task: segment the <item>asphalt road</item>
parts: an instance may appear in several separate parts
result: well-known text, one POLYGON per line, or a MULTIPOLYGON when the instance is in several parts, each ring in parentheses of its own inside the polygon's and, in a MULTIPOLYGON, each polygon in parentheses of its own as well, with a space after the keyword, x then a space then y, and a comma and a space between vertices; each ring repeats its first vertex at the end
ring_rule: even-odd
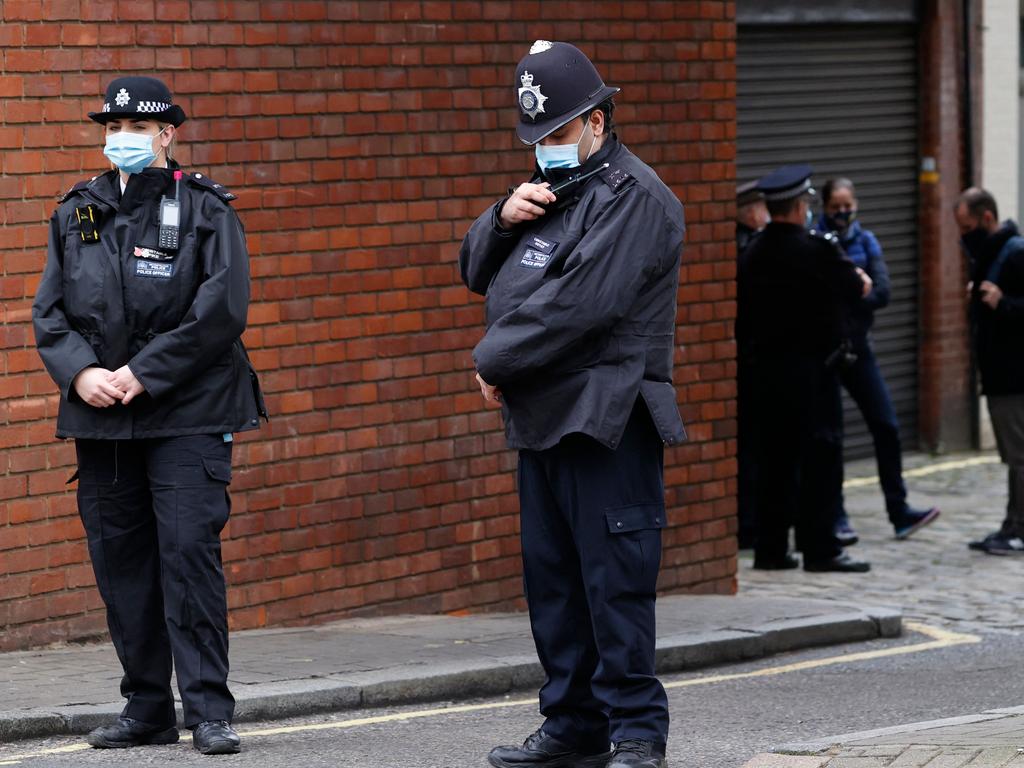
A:
MULTIPOLYGON (((1024 652, 1024 637, 1004 632, 978 635, 980 642, 934 648, 935 640, 910 630, 902 638, 788 654, 757 662, 668 677, 672 726, 669 755, 672 768, 737 768, 753 755, 784 742, 969 713, 1024 703, 1024 687, 1018 666, 1024 652), (924 649, 898 655, 862 658, 864 654, 922 645, 924 649), (793 665, 825 659, 837 660, 825 666, 793 669, 793 665)), ((73 737, 0 745, 0 764, 36 768, 65 766, 208 765, 217 759, 235 766, 273 768, 365 766, 369 768, 466 768, 486 765, 486 753, 495 743, 518 741, 540 724, 532 691, 510 697, 378 710, 361 710, 280 722, 242 725, 243 754, 212 759, 193 752, 187 732, 178 745, 118 751, 83 749, 81 738, 73 737)))

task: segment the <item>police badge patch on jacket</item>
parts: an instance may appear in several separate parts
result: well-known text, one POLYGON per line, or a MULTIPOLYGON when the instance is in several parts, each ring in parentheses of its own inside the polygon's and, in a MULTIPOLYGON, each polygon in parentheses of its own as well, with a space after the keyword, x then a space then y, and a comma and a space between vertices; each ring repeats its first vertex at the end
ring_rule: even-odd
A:
POLYGON ((50 221, 49 256, 32 311, 40 356, 62 392, 56 433, 60 437, 119 439, 159 437, 200 433, 228 433, 258 428, 259 417, 266 415, 257 379, 240 338, 245 327, 249 295, 249 273, 242 225, 229 203, 235 196, 201 175, 183 174, 172 160, 169 168, 147 168, 131 175, 122 195, 116 169, 75 186, 65 195, 50 221), (94 364, 114 371, 127 363, 147 392, 127 406, 99 410, 80 401, 71 384, 77 373, 94 364), (176 199, 175 219, 160 209, 164 199, 176 199), (160 224, 176 221, 175 238, 168 238, 160 224))

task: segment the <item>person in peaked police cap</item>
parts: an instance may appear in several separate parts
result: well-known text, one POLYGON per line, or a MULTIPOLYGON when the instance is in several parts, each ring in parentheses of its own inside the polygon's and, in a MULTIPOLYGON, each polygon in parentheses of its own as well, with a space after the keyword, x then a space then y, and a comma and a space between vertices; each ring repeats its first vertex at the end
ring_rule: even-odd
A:
MULTIPOLYGON (((737 502, 738 526, 737 536, 739 549, 749 549, 753 546, 756 535, 755 496, 756 479, 753 368, 749 329, 745 329, 737 322, 735 329, 737 344, 737 419, 738 423, 737 446, 738 479, 737 502)), ((758 187, 758 179, 738 186, 736 196, 736 225, 737 275, 742 268, 747 248, 756 238, 767 224, 769 217, 763 193, 758 187)))
POLYGON ((748 330, 754 369, 756 425, 756 507, 757 525, 754 568, 772 570, 796 568, 800 562, 788 552, 789 526, 795 523, 797 547, 803 552, 805 571, 869 571, 869 563, 851 558, 840 546, 834 534, 835 511, 841 488, 842 417, 838 368, 850 361, 844 337, 851 306, 871 290, 871 279, 844 256, 834 237, 807 231, 812 195, 809 165, 782 167, 759 181, 772 220, 748 249, 739 279, 739 326, 748 330))
POLYGON ((187 117, 162 81, 147 77, 122 77, 108 85, 102 109, 88 116, 105 128, 105 154, 115 168, 71 188, 51 218, 47 261, 32 311, 39 354, 60 392, 57 437, 75 439, 78 464, 78 504, 100 593, 106 606, 109 630, 124 672, 120 689, 127 702, 118 720, 87 735, 94 748, 118 748, 178 741, 171 681, 172 661, 193 746, 205 754, 238 753, 240 740, 230 726, 235 701, 228 689, 228 625, 219 533, 228 520, 233 432, 256 429, 265 413, 256 377, 240 338, 246 324, 249 295, 248 257, 242 226, 229 203, 235 196, 200 174, 185 174, 169 156, 176 131, 187 117))
POLYGON ((655 675, 655 591, 666 512, 663 483, 663 449, 686 438, 671 382, 678 279, 684 231, 682 204, 650 168, 625 148, 612 128, 614 87, 606 86, 592 63, 579 49, 566 43, 537 41, 516 68, 514 94, 519 110, 518 137, 535 152, 535 175, 481 214, 464 239, 460 253, 461 276, 471 291, 486 295, 486 333, 473 352, 483 398, 501 401, 508 444, 518 450, 524 580, 536 648, 548 679, 539 694, 544 724, 520 746, 497 747, 488 755, 492 766, 596 766, 612 768, 662 768, 669 722, 665 690, 655 675))

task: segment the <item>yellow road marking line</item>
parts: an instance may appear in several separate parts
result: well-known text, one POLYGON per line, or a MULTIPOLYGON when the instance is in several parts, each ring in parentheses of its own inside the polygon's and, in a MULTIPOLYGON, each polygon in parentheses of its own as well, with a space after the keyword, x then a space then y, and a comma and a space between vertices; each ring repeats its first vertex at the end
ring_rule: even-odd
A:
POLYGON ((912 622, 906 622, 906 628, 932 638, 927 642, 898 647, 853 653, 845 655, 812 660, 741 673, 708 676, 673 682, 664 685, 666 689, 679 688, 745 679, 767 677, 828 666, 837 665, 934 650, 958 645, 982 642, 979 636, 957 633, 912 622))
MULTIPOLYGON (((665 688, 670 689, 711 684, 735 680, 767 677, 823 667, 928 651, 960 645, 982 642, 979 636, 958 633, 913 622, 905 622, 906 629, 930 637, 928 641, 905 646, 846 654, 766 668, 749 672, 700 677, 665 684, 665 688)), ((342 721, 268 728, 241 732, 242 737, 257 737, 318 731, 337 730, 464 713, 490 711, 522 706, 536 706, 536 697, 508 701, 450 706, 386 715, 355 718, 342 721)), ((0 764, 15 764, 21 760, 61 753, 74 752, 92 748, 84 743, 5 758, 0 764)))
POLYGON ((18 764, 20 761, 37 757, 67 753, 72 753, 92 749, 91 745, 85 744, 74 744, 65 746, 46 749, 39 752, 8 756, 4 756, 0 765, 9 765, 18 764))
MULTIPOLYGON (((984 465, 1000 463, 999 456, 983 456, 965 459, 942 462, 909 470, 903 472, 903 478, 922 477, 946 471, 984 465)), ((844 481, 844 489, 849 489, 862 487, 873 486, 879 483, 879 479, 877 475, 854 478, 844 481)))

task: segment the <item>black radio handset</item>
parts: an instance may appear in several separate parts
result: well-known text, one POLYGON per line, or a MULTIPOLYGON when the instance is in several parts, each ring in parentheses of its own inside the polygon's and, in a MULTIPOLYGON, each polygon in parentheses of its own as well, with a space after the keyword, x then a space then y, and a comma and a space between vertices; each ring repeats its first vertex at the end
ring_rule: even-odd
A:
POLYGON ((170 199, 165 196, 161 199, 160 214, 160 221, 158 239, 158 247, 164 249, 177 250, 179 246, 180 218, 180 181, 182 177, 182 171, 175 169, 174 174, 175 187, 174 198, 170 199))

